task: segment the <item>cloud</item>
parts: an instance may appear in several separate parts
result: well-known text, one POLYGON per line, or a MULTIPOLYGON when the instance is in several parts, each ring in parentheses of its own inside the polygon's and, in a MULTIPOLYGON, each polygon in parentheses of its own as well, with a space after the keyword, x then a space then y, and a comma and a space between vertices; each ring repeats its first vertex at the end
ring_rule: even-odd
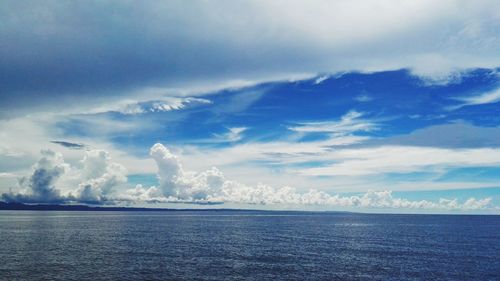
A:
POLYGON ((462 204, 455 199, 441 199, 437 202, 424 200, 414 201, 394 197, 391 191, 369 191, 361 195, 346 196, 336 195, 331 195, 315 189, 311 189, 301 194, 291 187, 285 186, 277 188, 262 184, 253 187, 234 181, 226 179, 220 170, 214 167, 206 171, 199 173, 185 171, 178 159, 170 150, 161 144, 157 143, 151 148, 150 153, 157 163, 158 171, 159 186, 146 188, 141 185, 127 191, 122 200, 141 202, 160 202, 204 204, 211 203, 233 203, 267 205, 279 204, 292 205, 319 205, 333 207, 389 208, 402 209, 432 209, 455 210, 474 210, 490 208, 491 198, 478 199, 470 198, 462 204))
POLYGON ((158 143, 150 149, 150 154, 157 164, 158 168, 159 189, 165 197, 177 198, 177 200, 196 201, 202 202, 211 199, 219 193, 225 182, 223 175, 218 169, 214 168, 198 174, 190 172, 185 172, 177 157, 171 153, 169 149, 158 143))
POLYGON ((321 84, 322 82, 330 78, 330 76, 328 75, 322 75, 324 76, 320 76, 315 79, 314 82, 315 85, 321 84))
POLYGON ((97 107, 85 112, 87 114, 94 114, 110 112, 116 112, 127 115, 132 115, 149 113, 164 112, 184 109, 212 103, 210 100, 201 98, 189 97, 164 97, 159 100, 136 101, 124 100, 119 103, 114 103, 97 107))
POLYGON ((463 102, 460 104, 455 106, 451 106, 447 109, 454 110, 467 106, 478 105, 494 103, 500 102, 500 88, 496 88, 496 89, 477 95, 468 96, 455 98, 457 100, 463 102))
POLYGON ((373 100, 373 98, 368 95, 364 94, 360 95, 359 95, 354 98, 356 101, 361 102, 368 102, 373 100))
POLYGON ((50 1, 4 1, 0 11, 3 24, 0 33, 2 40, 0 72, 0 94, 3 110, 19 110, 23 107, 38 107, 42 104, 69 104, 115 97, 121 98, 133 91, 150 87, 190 85, 204 81, 254 80, 306 73, 331 73, 354 70, 373 71, 408 67, 423 75, 439 76, 458 68, 483 67, 497 67, 500 62, 498 57, 499 1, 486 0, 470 2, 462 1, 328 1, 312 1, 246 1, 211 3, 202 1, 193 3, 169 1, 137 3, 126 1, 94 1, 89 3, 50 1))
POLYGON ((12 173, 8 173, 2 172, 0 174, 0 178, 9 178, 16 177, 16 175, 12 173))
POLYGON ((389 173, 406 173, 424 171, 430 172, 455 167, 494 167, 500 165, 500 149, 488 148, 451 149, 428 147, 404 146, 389 146, 361 148, 352 148, 329 152, 316 158, 317 160, 325 158, 335 162, 334 164, 317 167, 303 169, 297 172, 305 175, 314 176, 362 176, 389 173))
POLYGON ((19 185, 25 189, 17 194, 2 194, 2 198, 7 201, 14 201, 32 203, 61 203, 66 201, 59 190, 55 186, 58 180, 69 168, 67 164, 65 164, 62 154, 47 150, 41 151, 42 157, 33 167, 32 175, 28 177, 24 177, 19 180, 19 185))
MULTIPOLYGON (((151 129, 149 122, 145 120, 139 120, 132 125, 128 122, 100 116, 74 116, 60 115, 55 111, 54 113, 34 113, 29 116, 4 120, 0 120, 0 171, 14 173, 19 175, 26 174, 37 160, 38 161, 41 149, 47 149, 64 152, 64 158, 67 163, 73 166, 78 166, 85 150, 91 150, 97 148, 108 151, 118 163, 127 163, 127 169, 132 173, 151 173, 155 171, 154 161, 132 153, 126 147, 114 145, 108 140, 120 134, 129 134, 133 131, 144 132, 151 129), (85 149, 70 149, 50 141, 55 140, 66 140, 70 138, 72 144, 85 144, 85 149), (71 121, 77 122, 78 127, 71 126, 71 121), (74 133, 70 137, 66 133, 66 129, 74 133)), ((9 186, 14 186, 15 182, 4 182, 0 182, 0 193, 7 191, 9 186)))
POLYGON ((228 132, 224 134, 214 134, 215 138, 207 141, 214 143, 221 142, 234 142, 238 141, 242 139, 242 134, 249 128, 245 127, 231 127, 233 128, 228 128, 228 132))
POLYGON ((381 140, 371 140, 369 144, 373 146, 382 145, 393 145, 420 146, 440 148, 484 148, 488 147, 492 148, 496 148, 500 147, 500 127, 489 127, 475 126, 469 123, 461 121, 457 121, 452 123, 432 126, 418 129, 408 134, 389 137, 381 140))
POLYGON ((365 114, 354 110, 351 110, 341 117, 341 119, 337 121, 313 122, 301 123, 296 126, 292 126, 287 128, 293 131, 305 133, 314 133, 318 132, 325 133, 332 133, 341 135, 348 134, 356 132, 367 132, 379 129, 376 123, 360 118, 365 114))
POLYGON ((76 143, 64 141, 51 141, 51 143, 58 144, 67 148, 74 149, 82 149, 86 147, 86 145, 80 143, 76 143))
POLYGON ((482 209, 488 206, 491 202, 491 198, 485 198, 481 199, 469 198, 468 200, 464 202, 462 207, 465 209, 474 210, 478 209, 482 209))
POLYGON ((124 184, 127 180, 125 167, 118 163, 112 162, 108 152, 101 150, 90 150, 92 151, 87 151, 82 161, 83 169, 80 171, 83 182, 79 183, 78 189, 74 192, 70 192, 70 196, 76 198, 77 201, 91 203, 101 203, 106 201, 112 192, 114 187, 124 184))
POLYGON ((185 170, 176 155, 163 145, 157 143, 151 148, 150 154, 158 166, 158 186, 145 187, 140 184, 123 192, 116 192, 115 188, 126 183, 126 169, 121 165, 112 161, 108 153, 102 150, 87 150, 78 167, 65 163, 62 154, 48 150, 42 151, 42 156, 33 167, 31 175, 20 179, 19 184, 21 190, 2 194, 2 199, 9 202, 42 203, 76 203, 97 204, 138 203, 142 202, 153 203, 221 204, 228 203, 252 205, 322 206, 326 208, 367 208, 437 210, 486 210, 493 208, 490 198, 470 198, 461 203, 456 199, 441 198, 437 201, 420 200, 416 201, 394 197, 391 191, 369 191, 358 195, 344 196, 338 194, 332 195, 320 190, 310 188, 301 193, 290 186, 274 187, 262 183, 252 186, 227 179, 220 170, 214 167, 199 173, 185 170))
POLYGON ((42 156, 32 168, 32 174, 28 177, 22 177, 19 181, 20 191, 16 193, 12 191, 2 194, 3 200, 10 202, 39 203, 64 203, 73 202, 99 204, 105 203, 110 200, 113 188, 126 182, 126 171, 124 167, 118 163, 112 162, 107 152, 102 150, 92 150, 86 151, 83 160, 81 161, 82 167, 78 167, 72 166, 65 162, 61 153, 48 150, 42 150, 42 156))
POLYGON ((115 118, 111 115, 101 114, 92 114, 88 115, 84 114, 79 114, 77 115, 55 116, 55 117, 52 123, 46 124, 50 128, 56 128, 62 136, 69 135, 73 138, 84 137, 86 142, 89 142, 95 139, 102 140, 122 134, 125 134, 139 131, 144 132, 150 131, 159 127, 158 123, 149 122, 147 119, 135 119, 131 120, 124 118, 115 118))
POLYGON ((155 161, 158 167, 158 176, 161 192, 162 190, 163 195, 168 196, 174 195, 177 196, 182 196, 180 193, 180 189, 177 183, 178 180, 183 178, 184 174, 182 167, 177 157, 170 152, 167 148, 162 145, 157 143, 151 148, 150 153, 151 156, 155 161))

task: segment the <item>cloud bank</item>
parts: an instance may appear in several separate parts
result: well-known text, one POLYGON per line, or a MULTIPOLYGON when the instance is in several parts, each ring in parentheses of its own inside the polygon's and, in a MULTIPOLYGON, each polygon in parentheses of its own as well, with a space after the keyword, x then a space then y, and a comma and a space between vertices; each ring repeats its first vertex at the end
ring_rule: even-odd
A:
POLYGON ((226 179, 221 171, 214 167, 206 171, 199 173, 185 171, 178 159, 170 150, 161 144, 157 143, 151 148, 150 153, 158 167, 158 177, 159 183, 158 187, 154 186, 148 188, 138 185, 134 188, 127 191, 127 196, 122 200, 153 202, 176 202, 205 204, 212 203, 223 203, 227 202, 260 205, 284 204, 291 205, 320 205, 332 207, 392 208, 413 209, 476 210, 485 209, 490 207, 491 198, 478 199, 470 198, 462 204, 455 199, 441 199, 436 202, 424 200, 414 201, 394 197, 391 191, 369 191, 364 194, 351 196, 331 195, 315 189, 302 193, 291 187, 286 186, 278 188, 262 184, 253 187, 234 181, 226 179))
POLYGON ((64 162, 62 154, 48 150, 41 151, 42 156, 33 167, 31 175, 19 179, 20 192, 2 193, 2 199, 8 202, 41 203, 76 203, 99 204, 140 203, 175 203, 198 204, 213 204, 236 203, 250 205, 324 206, 330 208, 365 208, 443 210, 484 210, 495 208, 491 204, 491 198, 470 198, 463 202, 453 199, 442 198, 438 201, 419 200, 415 201, 395 197, 391 191, 369 191, 363 194, 348 196, 332 195, 316 189, 310 189, 304 192, 300 192, 290 186, 274 187, 264 184, 251 186, 227 179, 220 170, 215 167, 200 173, 185 170, 176 155, 172 154, 170 150, 158 142, 150 150, 150 155, 156 163, 158 170, 158 186, 145 187, 140 184, 123 192, 116 192, 116 188, 126 183, 126 169, 121 165, 112 161, 108 153, 102 150, 94 150, 86 151, 79 167, 72 166, 64 162))

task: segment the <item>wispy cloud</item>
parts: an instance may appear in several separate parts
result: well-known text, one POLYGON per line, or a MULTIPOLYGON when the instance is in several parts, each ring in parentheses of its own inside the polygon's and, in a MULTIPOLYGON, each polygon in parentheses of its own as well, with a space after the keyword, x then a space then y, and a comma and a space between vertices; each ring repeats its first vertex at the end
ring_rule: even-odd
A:
POLYGON ((212 102, 208 99, 192 97, 163 97, 162 99, 145 101, 134 101, 124 100, 120 102, 94 108, 84 113, 87 114, 94 114, 110 112, 117 112, 122 114, 131 115, 149 113, 162 112, 186 109, 186 108, 198 106, 198 105, 211 104, 212 102))
POLYGON ((229 128, 227 133, 223 134, 217 134, 213 135, 215 136, 214 142, 233 142, 238 141, 242 139, 242 134, 249 128, 245 127, 231 127, 233 128, 229 128))
POLYGON ((17 177, 17 175, 13 173, 7 173, 4 172, 0 173, 0 178, 10 178, 17 177))
POLYGON ((363 95, 359 95, 354 98, 356 101, 361 102, 368 102, 373 100, 373 98, 366 94, 361 94, 363 95))
POLYGON ((296 172, 312 176, 355 176, 372 175, 388 173, 406 173, 424 171, 437 171, 444 169, 455 167, 492 167, 500 165, 500 149, 494 148, 458 149, 449 149, 426 147, 396 146, 382 146, 378 147, 336 150, 317 157, 315 159, 329 159, 336 162, 335 164, 319 167, 307 168, 296 172))
POLYGON ((466 106, 479 105, 495 103, 500 102, 500 88, 497 88, 497 89, 477 95, 466 96, 462 97, 456 97, 455 100, 462 102, 461 104, 453 106, 448 107, 447 109, 451 110, 455 110, 466 106))
POLYGON ((188 142, 191 144, 197 145, 200 144, 229 144, 237 142, 243 139, 244 135, 244 132, 248 130, 248 127, 229 127, 231 128, 226 128, 226 132, 222 133, 213 133, 211 137, 203 139, 192 140, 188 142))
POLYGON ((299 123, 298 125, 289 127, 287 128, 293 131, 305 133, 322 133, 345 134, 350 134, 356 132, 367 132, 379 129, 378 128, 378 124, 372 121, 361 118, 364 114, 364 113, 353 110, 351 110, 341 117, 340 120, 329 121, 313 122, 299 123))
POLYGON ((324 81, 328 79, 331 76, 327 75, 323 75, 318 77, 314 80, 314 84, 316 85, 320 84, 324 81))

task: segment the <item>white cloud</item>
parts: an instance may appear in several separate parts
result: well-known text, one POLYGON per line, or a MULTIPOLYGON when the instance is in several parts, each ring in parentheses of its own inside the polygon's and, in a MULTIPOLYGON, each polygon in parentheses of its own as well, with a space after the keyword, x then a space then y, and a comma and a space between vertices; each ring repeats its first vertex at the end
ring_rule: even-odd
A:
POLYGON ((301 123, 296 126, 288 127, 288 129, 298 132, 307 133, 321 132, 322 133, 331 133, 343 135, 352 133, 357 132, 366 132, 376 130, 378 129, 378 125, 374 122, 360 118, 365 114, 354 110, 351 110, 342 116, 340 120, 336 121, 315 122, 301 123))
POLYGON ((328 160, 327 156, 332 149, 359 143, 366 141, 369 137, 348 135, 344 136, 335 136, 335 135, 325 140, 306 142, 299 142, 279 141, 263 143, 256 142, 239 144, 234 146, 216 150, 209 150, 186 146, 181 149, 187 153, 183 156, 189 159, 191 163, 207 157, 219 165, 230 165, 239 164, 252 161, 261 161, 279 164, 286 164, 299 163, 318 160, 328 160))
POLYGON ((163 146, 159 144, 156 144, 151 148, 150 153, 151 157, 154 159, 158 167, 158 176, 161 192, 166 196, 175 195, 179 197, 184 195, 179 192, 181 191, 176 182, 184 177, 184 173, 181 165, 177 157, 171 153, 168 149, 163 146))
POLYGON ((489 205, 491 202, 491 198, 485 198, 481 199, 469 198, 468 200, 463 203, 463 208, 471 210, 482 209, 489 205))
POLYGON ((371 175, 389 173, 404 173, 424 171, 430 172, 453 167, 490 167, 500 165, 500 149, 490 148, 452 149, 411 146, 382 146, 378 147, 336 150, 316 157, 317 160, 322 159, 329 159, 337 163, 320 167, 302 169, 298 172, 306 175, 315 176, 354 176, 371 175))
POLYGON ((322 82, 330 78, 330 76, 328 75, 322 75, 324 76, 320 76, 315 79, 314 82, 315 85, 321 84, 322 82))
POLYGON ((162 97, 161 99, 149 100, 135 100, 125 99, 119 102, 115 102, 97 107, 85 112, 87 114, 93 114, 109 112, 117 112, 129 115, 169 111, 180 110, 199 105, 209 104, 213 103, 210 100, 201 98, 191 97, 162 97))
POLYGON ((12 173, 7 173, 1 172, 0 174, 0 178, 9 178, 16 177, 16 175, 12 173))
POLYGON ((114 187, 124 184, 127 180, 126 176, 127 172, 124 166, 118 163, 112 162, 108 152, 101 150, 92 150, 86 152, 82 162, 83 167, 80 173, 80 177, 83 182, 79 183, 77 191, 70 192, 70 196, 75 197, 77 201, 84 202, 95 202, 99 203, 105 201, 111 194, 114 187))
POLYGON ((447 109, 453 110, 458 109, 465 106, 476 105, 495 103, 500 102, 500 88, 497 88, 497 89, 484 93, 477 95, 468 96, 464 97, 459 97, 455 99, 462 102, 462 104, 456 106, 452 106, 447 109))
POLYGON ((231 127, 233 128, 228 128, 228 132, 224 134, 214 134, 215 138, 206 141, 214 143, 219 142, 234 142, 238 141, 242 139, 242 134, 249 128, 245 127, 231 127))
POLYGON ((195 170, 207 170, 212 165, 224 170, 226 175, 256 186, 259 181, 276 186, 290 185, 304 190, 313 186, 331 192, 364 192, 369 187, 376 190, 385 190, 389 184, 391 190, 398 191, 421 190, 441 190, 496 187, 499 183, 487 178, 474 178, 455 180, 435 181, 448 172, 458 168, 499 167, 500 149, 496 148, 475 147, 465 148, 434 147, 413 142, 409 145, 399 144, 386 144, 381 140, 378 145, 362 145, 368 138, 355 136, 333 136, 326 140, 306 142, 283 141, 244 143, 222 148, 209 148, 190 146, 175 147, 180 159, 195 170), (389 176, 400 173, 397 179, 389 176))
POLYGON ((228 179, 215 167, 200 173, 184 170, 178 158, 161 144, 155 144, 151 149, 150 154, 157 164, 159 185, 146 188, 140 185, 122 192, 116 192, 115 188, 126 183, 126 169, 121 165, 112 161, 108 153, 101 150, 87 151, 79 167, 66 164, 61 154, 48 150, 42 152, 42 157, 33 167, 31 175, 20 180, 20 189, 17 193, 13 191, 2 194, 3 200, 36 203, 54 203, 79 202, 96 204, 126 202, 152 202, 175 203, 208 204, 237 203, 236 204, 266 205, 323 206, 327 208, 345 207, 354 208, 414 209, 447 210, 486 210, 491 208, 491 198, 476 199, 471 197, 462 203, 455 199, 442 198, 438 201, 421 200, 417 201, 394 197, 391 191, 369 191, 360 195, 344 196, 338 194, 334 195, 309 187, 305 192, 299 192, 294 188, 287 186, 277 188, 264 184, 252 186, 228 179))
POLYGON ((354 98, 356 101, 361 102, 368 102, 373 100, 373 98, 366 94, 361 94, 363 95, 359 95, 354 98))
MULTIPOLYGON (((28 172, 33 163, 37 161, 41 149, 47 149, 64 152, 65 161, 72 165, 77 165, 82 158, 83 150, 70 149, 53 142, 54 140, 61 139, 75 143, 84 143, 86 151, 98 148, 109 152, 119 163, 127 163, 128 170, 132 173, 151 173, 155 171, 154 162, 150 159, 146 159, 135 156, 128 151, 116 147, 107 140, 118 133, 124 133, 141 129, 141 131, 155 129, 154 125, 142 121, 133 123, 97 116, 74 116, 60 115, 56 113, 36 113, 28 116, 4 120, 0 120, 0 171, 18 174, 24 174, 28 172), (79 136, 67 137, 61 129, 61 121, 66 121, 71 118, 86 125, 81 127, 86 136, 79 136)), ((0 193, 5 186, 0 183, 0 193)))
POLYGON ((42 156, 32 168, 31 176, 19 178, 19 188, 18 192, 11 191, 2 195, 3 200, 33 203, 55 203, 78 202, 101 204, 112 199, 113 188, 118 186, 126 182, 126 169, 121 165, 111 161, 109 155, 106 151, 98 150, 92 150, 86 151, 82 162, 82 167, 72 166, 65 162, 61 153, 48 150, 42 150, 42 156))
POLYGON ((143 187, 140 183, 135 188, 127 190, 125 196, 122 196, 122 200, 133 201, 153 203, 160 202, 165 202, 170 200, 174 201, 174 198, 167 199, 164 195, 160 189, 154 186, 147 188, 143 187))
POLYGON ((144 188, 141 184, 129 190, 122 200, 149 202, 219 203, 229 202, 233 203, 271 205, 275 204, 302 205, 320 205, 332 207, 392 208, 401 209, 431 209, 454 210, 475 210, 489 208, 492 199, 488 198, 478 200, 471 198, 461 204, 455 199, 441 199, 437 202, 424 200, 418 201, 413 201, 401 198, 395 198, 390 191, 369 191, 361 195, 348 196, 332 195, 312 188, 301 194, 291 187, 285 186, 277 188, 263 184, 259 184, 253 187, 234 181, 226 179, 220 170, 214 167, 202 173, 186 172, 183 168, 177 157, 161 144, 157 143, 151 149, 151 155, 157 163, 158 169, 159 187, 144 188))

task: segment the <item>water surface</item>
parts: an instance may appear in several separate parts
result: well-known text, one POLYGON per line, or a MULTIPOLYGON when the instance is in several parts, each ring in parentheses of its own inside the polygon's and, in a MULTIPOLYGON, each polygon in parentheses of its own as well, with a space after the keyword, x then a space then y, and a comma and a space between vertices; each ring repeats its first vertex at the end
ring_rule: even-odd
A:
POLYGON ((0 211, 0 280, 7 280, 500 280, 500 216, 422 215, 384 215, 337 213, 206 211, 98 212, 59 211, 0 211))

